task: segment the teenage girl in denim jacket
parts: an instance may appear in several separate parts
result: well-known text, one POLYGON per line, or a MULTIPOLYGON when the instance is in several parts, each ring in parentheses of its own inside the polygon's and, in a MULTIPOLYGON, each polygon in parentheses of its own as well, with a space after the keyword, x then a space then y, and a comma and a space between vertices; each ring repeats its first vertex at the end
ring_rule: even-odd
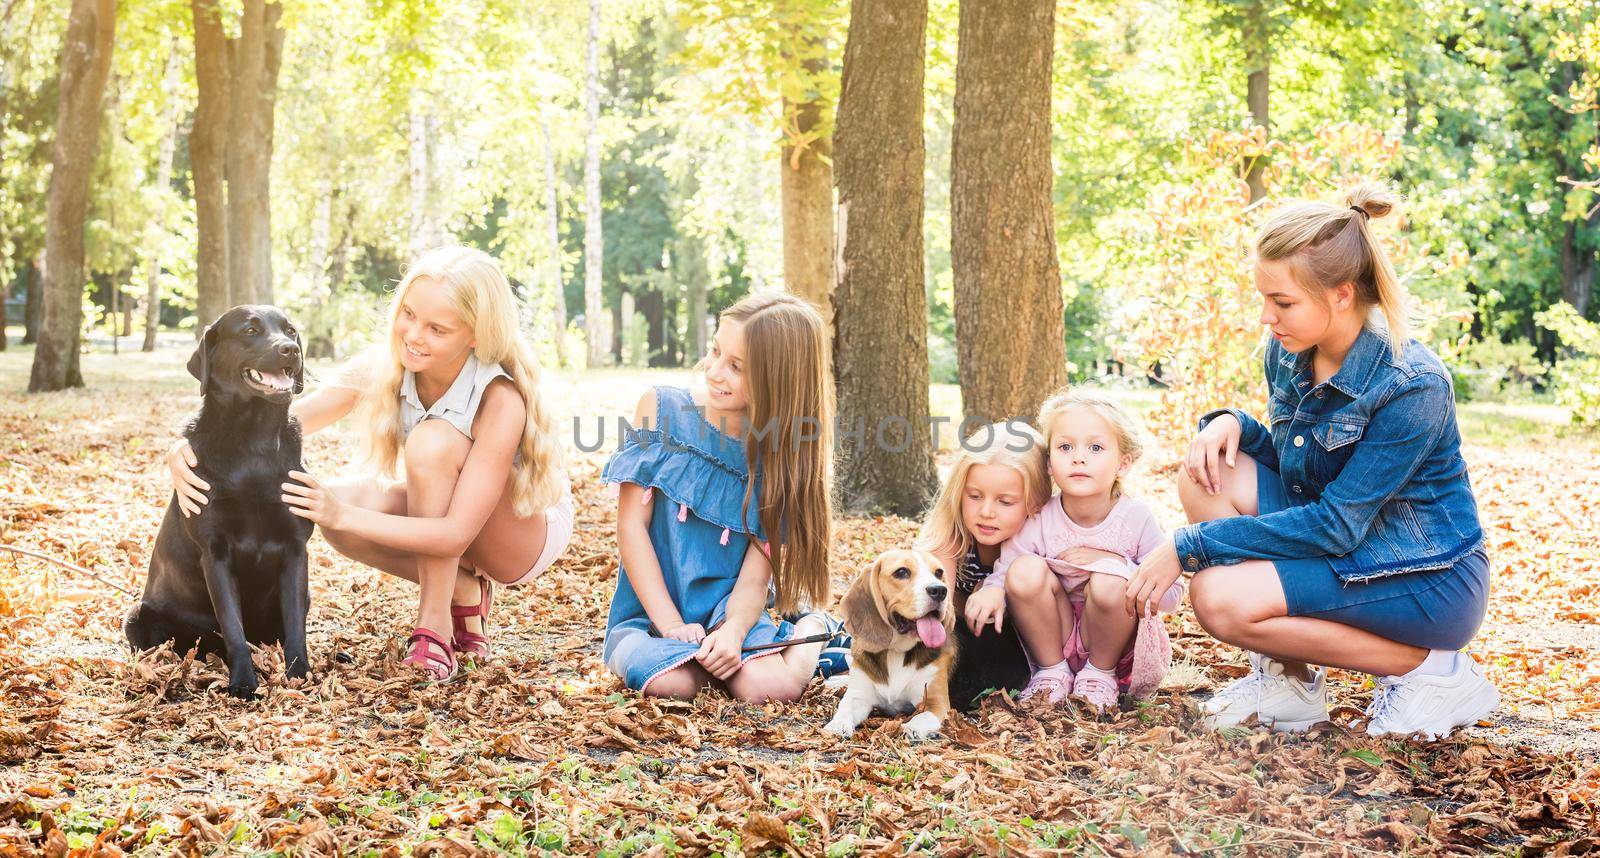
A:
POLYGON ((1474 496, 1462 456, 1449 373, 1431 351, 1407 335, 1403 292, 1368 222, 1391 211, 1394 199, 1379 185, 1354 188, 1345 207, 1303 201, 1276 212, 1256 238, 1256 284, 1264 299, 1261 322, 1272 330, 1264 365, 1270 393, 1270 429, 1237 408, 1207 414, 1180 473, 1180 495, 1191 524, 1143 563, 1128 588, 1129 611, 1137 611, 1185 571, 1192 573, 1192 603, 1198 620, 1213 636, 1249 650, 1252 672, 1215 695, 1201 708, 1212 726, 1236 725, 1252 717, 1277 729, 1301 730, 1328 718, 1324 665, 1374 674, 1378 687, 1368 713, 1368 733, 1441 735, 1489 715, 1500 699, 1470 656, 1456 651, 1469 642, 1485 617, 1489 572, 1474 496))

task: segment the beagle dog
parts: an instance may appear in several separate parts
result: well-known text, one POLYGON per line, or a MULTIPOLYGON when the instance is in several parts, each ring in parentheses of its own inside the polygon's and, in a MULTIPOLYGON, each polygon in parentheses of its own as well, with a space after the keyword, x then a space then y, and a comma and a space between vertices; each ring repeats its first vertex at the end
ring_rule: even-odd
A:
POLYGON ((955 659, 955 643, 952 634, 955 618, 943 569, 936 556, 917 550, 891 550, 882 554, 858 576, 841 603, 846 626, 853 636, 849 681, 836 713, 824 729, 848 738, 875 708, 899 715, 922 710, 902 724, 903 734, 920 741, 936 735, 949 711, 948 679, 955 659))

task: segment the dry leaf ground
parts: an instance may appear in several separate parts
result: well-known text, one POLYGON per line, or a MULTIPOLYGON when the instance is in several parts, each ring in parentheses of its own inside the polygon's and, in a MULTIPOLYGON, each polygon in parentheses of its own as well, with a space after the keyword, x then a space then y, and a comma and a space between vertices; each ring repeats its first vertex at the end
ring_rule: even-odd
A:
MULTIPOLYGON (((873 719, 848 743, 820 732, 838 694, 816 683, 802 704, 759 707, 708 696, 689 704, 644 700, 621 690, 597 657, 615 566, 611 500, 597 481, 606 451, 572 454, 579 513, 575 545, 538 583, 497 600, 496 660, 447 686, 417 689, 396 661, 415 601, 412 587, 356 566, 313 539, 312 682, 286 687, 275 650, 257 653, 266 698, 248 705, 223 696, 224 669, 162 653, 132 660, 123 649, 119 623, 132 597, 75 573, 0 551, 0 854, 518 854, 547 851, 587 854, 964 854, 1080 852, 1353 853, 1500 851, 1559 854, 1596 851, 1599 727, 1600 441, 1562 428, 1546 407, 1468 406, 1462 419, 1496 570, 1490 620, 1474 646, 1507 699, 1492 723, 1445 742, 1374 741, 1343 728, 1369 691, 1359 676, 1338 676, 1336 724, 1303 737, 1198 729, 1191 700, 1244 671, 1241 655, 1207 639, 1185 611, 1171 620, 1181 661, 1156 699, 1105 721, 991 699, 978 714, 949 724, 947 740, 915 746, 900 739, 895 720, 873 719)), ((160 456, 196 402, 178 347, 147 355, 86 355, 89 390, 25 397, 27 352, 0 353, 0 540, 95 569, 136 593, 169 489, 160 456)), ((553 373, 547 384, 558 413, 582 417, 584 441, 594 443, 596 417, 626 414, 650 383, 684 383, 685 372, 553 373)), ((840 588, 861 560, 912 537, 915 523, 892 518, 843 520, 835 576, 840 588)), ((342 468, 352 448, 336 430, 309 440, 307 462, 320 474, 342 468)), ((1173 526, 1179 515, 1168 479, 1146 472, 1138 484, 1173 526)), ((935 388, 936 413, 959 414, 953 389, 935 388)))

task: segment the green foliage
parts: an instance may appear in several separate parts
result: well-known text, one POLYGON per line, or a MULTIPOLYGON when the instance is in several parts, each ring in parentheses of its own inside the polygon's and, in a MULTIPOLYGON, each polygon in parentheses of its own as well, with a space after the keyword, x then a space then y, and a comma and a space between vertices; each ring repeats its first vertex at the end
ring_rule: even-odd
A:
MULTIPOLYGON (((1557 359, 1556 339, 1535 315, 1565 296, 1594 317, 1600 296, 1572 294, 1585 282, 1563 256, 1593 265, 1600 242, 1599 196, 1586 180, 1600 174, 1592 117, 1600 78, 1600 5, 1593 0, 1189 0, 1184 3, 1088 1, 1057 5, 1051 116, 1056 231, 1073 377, 1094 375, 1135 340, 1124 287, 1160 265, 1142 239, 1154 201, 1179 186, 1209 191, 1238 177, 1197 154, 1216 133, 1229 136, 1230 157, 1267 157, 1278 171, 1279 197, 1327 183, 1313 176, 1333 125, 1369 129, 1392 147, 1383 170, 1409 198, 1393 240, 1407 285, 1426 309, 1425 332, 1458 371, 1463 395, 1500 397, 1544 382, 1528 355, 1547 368, 1557 359), (1244 79, 1257 40, 1271 56, 1271 138, 1250 132, 1244 79)), ((560 299, 570 320, 582 311, 584 85, 588 0, 486 0, 284 0, 285 48, 278 89, 272 188, 274 270, 279 301, 317 321, 344 354, 365 338, 353 323, 393 285, 418 241, 421 210, 446 237, 494 252, 517 287, 530 337, 554 361, 549 322, 560 299), (422 190, 413 184, 412 127, 420 121, 430 145, 422 190), (558 236, 551 244, 549 191, 554 190, 558 236)), ((850 5, 848 0, 644 0, 605 4, 601 23, 604 279, 607 313, 632 293, 649 325, 638 360, 688 363, 688 293, 705 286, 711 315, 749 289, 782 285, 779 165, 783 145, 822 146, 830 134, 850 5), (800 106, 820 108, 816 127, 800 130, 800 106)), ((179 138, 170 185, 154 187, 161 138, 191 120, 195 96, 188 0, 151 0, 119 6, 117 51, 87 229, 90 277, 142 297, 144 260, 154 258, 169 323, 193 304, 194 212, 185 140, 179 138)), ((41 253, 63 8, 60 0, 13 0, 0 27, 0 281, 41 253)), ((957 0, 929 0, 927 29, 925 238, 929 344, 935 381, 956 381, 950 278, 949 158, 959 15, 957 0)))
POLYGON ((1570 304, 1560 303, 1535 315, 1538 324, 1556 334, 1564 345, 1565 354, 1556 362, 1553 374, 1555 378, 1557 403, 1570 409, 1572 422, 1586 425, 1600 425, 1600 325, 1583 319, 1570 304))
POLYGON ((1299 146, 1259 140, 1257 131, 1216 133, 1186 151, 1183 172, 1197 176, 1191 183, 1172 183, 1154 192, 1142 218, 1127 223, 1120 250, 1132 263, 1116 286, 1118 312, 1113 321, 1119 353, 1134 366, 1160 368, 1155 377, 1164 386, 1159 404, 1146 416, 1153 432, 1175 450, 1188 440, 1200 415, 1221 407, 1264 403, 1260 355, 1259 298, 1254 289, 1251 242, 1265 214, 1285 200, 1328 197, 1363 178, 1382 178, 1393 162, 1398 146, 1372 128, 1342 123, 1319 130, 1314 141, 1299 146), (1265 148, 1274 155, 1264 175, 1268 196, 1265 205, 1252 206, 1241 173, 1248 154, 1265 148))
POLYGON ((1502 401, 1514 398, 1527 398, 1546 377, 1549 370, 1539 359, 1534 346, 1525 340, 1502 341, 1498 337, 1484 340, 1467 341, 1466 345, 1446 363, 1452 373, 1457 399, 1461 401, 1502 401))

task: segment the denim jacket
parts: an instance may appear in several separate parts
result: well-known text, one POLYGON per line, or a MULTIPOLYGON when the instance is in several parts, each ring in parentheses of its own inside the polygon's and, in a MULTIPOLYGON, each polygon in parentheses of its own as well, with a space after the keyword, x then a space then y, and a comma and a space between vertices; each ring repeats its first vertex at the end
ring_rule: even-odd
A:
POLYGON ((1201 419, 1201 430, 1218 415, 1231 412, 1243 427, 1239 450, 1278 473, 1291 499, 1291 506, 1278 512, 1203 522, 1178 529, 1173 540, 1186 571, 1256 559, 1274 560, 1325 557, 1340 580, 1351 582, 1415 571, 1447 567, 1482 544, 1482 531, 1460 444, 1450 377, 1437 356, 1413 339, 1397 360, 1384 336, 1368 328, 1362 330, 1337 373, 1319 385, 1313 378, 1310 351, 1294 356, 1274 340, 1267 349, 1265 368, 1270 394, 1270 429, 1238 408, 1214 412, 1201 419))

